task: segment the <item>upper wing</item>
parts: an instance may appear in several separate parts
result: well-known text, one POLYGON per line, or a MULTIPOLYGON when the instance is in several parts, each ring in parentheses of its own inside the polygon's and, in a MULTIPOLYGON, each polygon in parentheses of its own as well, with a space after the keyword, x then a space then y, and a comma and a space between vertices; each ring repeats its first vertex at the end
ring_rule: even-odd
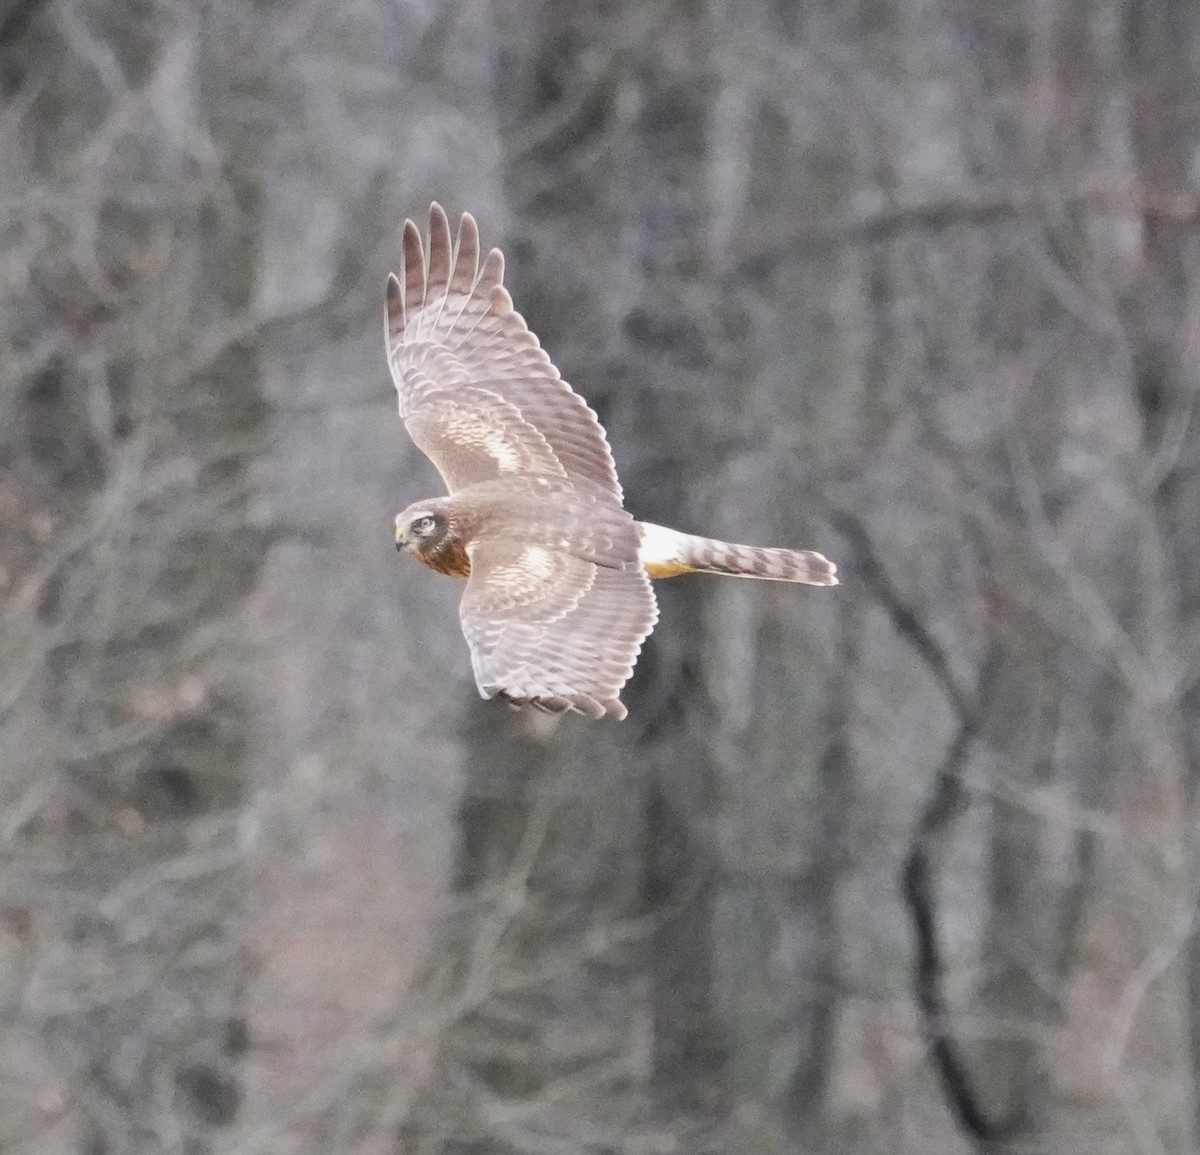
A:
POLYGON ((598 718, 607 714, 623 719, 627 712, 618 695, 631 674, 642 643, 657 621, 657 608, 650 581, 639 564, 623 569, 610 568, 543 546, 484 540, 471 547, 472 569, 460 610, 480 694, 552 712, 574 711, 598 718))
POLYGON ((532 472, 588 479, 622 499, 612 455, 596 415, 561 377, 503 288, 503 255, 492 248, 481 266, 478 228, 471 214, 462 215, 456 242, 452 245, 448 218, 436 202, 430 208, 428 262, 418 229, 411 220, 405 221, 403 277, 388 276, 386 334, 388 362, 399 396, 399 410, 414 441, 433 462, 451 490, 506 474, 532 472))

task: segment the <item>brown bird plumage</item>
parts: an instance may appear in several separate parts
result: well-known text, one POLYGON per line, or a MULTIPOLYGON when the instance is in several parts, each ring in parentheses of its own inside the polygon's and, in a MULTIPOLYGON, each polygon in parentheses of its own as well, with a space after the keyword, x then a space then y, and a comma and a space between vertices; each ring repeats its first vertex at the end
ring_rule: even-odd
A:
POLYGON ((463 214, 455 243, 442 207, 430 208, 428 258, 414 222, 405 222, 403 274, 387 279, 387 359, 399 396, 399 411, 411 436, 444 478, 450 495, 414 504, 396 517, 396 543, 439 572, 469 578, 459 611, 481 695, 552 712, 573 711, 596 717, 627 715, 618 696, 658 615, 650 578, 699 571, 823 585, 836 584, 835 567, 819 553, 735 545, 638 522, 626 511, 610 448, 595 414, 562 379, 503 288, 503 254, 493 248, 480 264, 479 230, 470 214, 463 214))

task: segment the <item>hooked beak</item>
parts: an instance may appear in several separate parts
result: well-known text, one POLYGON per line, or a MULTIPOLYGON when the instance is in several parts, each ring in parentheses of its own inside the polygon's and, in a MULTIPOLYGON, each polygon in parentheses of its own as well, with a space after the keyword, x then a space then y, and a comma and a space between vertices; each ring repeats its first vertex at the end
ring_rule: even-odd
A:
POLYGON ((397 552, 401 550, 405 547, 406 543, 405 533, 403 528, 397 525, 395 529, 395 539, 397 552))

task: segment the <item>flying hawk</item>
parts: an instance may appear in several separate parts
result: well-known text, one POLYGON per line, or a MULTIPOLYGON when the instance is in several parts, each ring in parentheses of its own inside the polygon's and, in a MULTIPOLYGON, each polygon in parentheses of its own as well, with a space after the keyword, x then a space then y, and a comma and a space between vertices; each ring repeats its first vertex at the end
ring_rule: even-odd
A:
POLYGON ((468 579, 459 610, 480 695, 546 711, 624 718, 628 712, 618 696, 658 615, 650 579, 698 571, 824 586, 836 585, 836 566, 817 552, 730 544, 635 520, 626 510, 612 455, 597 416, 561 377, 503 287, 504 258, 494 247, 481 262, 477 222, 464 213, 454 241, 445 211, 435 202, 429 213, 428 256, 415 223, 404 223, 402 276, 389 275, 386 290, 386 352, 406 429, 443 477, 449 494, 412 504, 395 518, 395 543, 438 572, 468 579))

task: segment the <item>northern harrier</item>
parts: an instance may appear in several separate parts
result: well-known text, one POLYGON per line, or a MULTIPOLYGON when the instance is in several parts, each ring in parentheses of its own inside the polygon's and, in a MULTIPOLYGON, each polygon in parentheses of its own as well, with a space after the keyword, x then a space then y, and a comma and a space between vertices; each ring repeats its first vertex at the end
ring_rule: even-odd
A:
POLYGON ((403 274, 388 276, 386 295, 386 350, 407 431, 444 478, 450 494, 413 504, 395 518, 396 544, 436 571, 468 579, 459 610, 480 695, 542 710, 624 718, 627 712, 618 696, 658 615, 650 579, 697 571, 828 586, 836 584, 836 567, 819 553, 729 544, 634 520, 625 509, 611 451, 595 414, 561 377, 502 285, 504 259, 495 248, 480 262, 479 234, 474 218, 464 213, 454 243, 446 214, 436 202, 430 210, 427 260, 415 223, 405 221, 403 274))

